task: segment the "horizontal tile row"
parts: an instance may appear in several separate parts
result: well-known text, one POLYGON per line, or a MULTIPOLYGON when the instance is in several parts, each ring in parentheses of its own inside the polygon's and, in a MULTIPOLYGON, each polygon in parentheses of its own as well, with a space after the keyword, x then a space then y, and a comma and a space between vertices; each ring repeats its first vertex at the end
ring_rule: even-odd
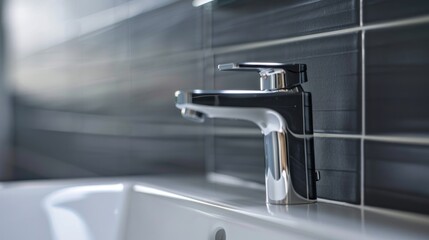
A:
MULTIPOLYGON (((193 7, 190 1, 176 1, 130 18, 124 18, 115 12, 130 6, 146 5, 148 1, 133 1, 132 5, 125 0, 94 1, 90 3, 80 1, 63 1, 58 4, 70 10, 70 24, 81 23, 82 17, 103 15, 108 20, 120 18, 124 20, 90 33, 79 36, 28 57, 14 66, 13 72, 18 87, 15 93, 16 132, 15 147, 19 153, 16 160, 16 177, 20 179, 100 176, 165 173, 200 173, 204 171, 204 140, 201 129, 195 131, 199 134, 187 134, 182 126, 191 124, 183 119, 174 105, 174 91, 181 89, 203 88, 203 65, 202 56, 191 54, 186 58, 170 56, 202 49, 202 9, 193 7)), ((139 9, 127 9, 128 14, 139 9)), ((63 19, 58 19, 58 25, 63 24, 63 19)), ((65 31, 71 30, 64 26, 65 31)))
POLYGON ((416 212, 422 214, 429 214, 429 189, 426 184, 429 183, 429 163, 428 159, 429 153, 429 146, 419 146, 408 144, 389 143, 366 141, 364 146, 365 152, 365 184, 364 201, 366 205, 416 212))
MULTIPOLYGON (((303 84, 303 88, 312 93, 313 107, 313 124, 316 132, 326 133, 361 134, 361 115, 360 34, 356 33, 297 42, 277 46, 216 55, 214 57, 214 68, 221 63, 250 61, 263 62, 307 63, 308 82, 303 84)), ((315 138, 315 146, 316 168, 321 172, 321 179, 317 184, 318 197, 323 198, 354 203, 360 203, 360 140, 347 140, 315 138)), ((230 175, 251 181, 264 182, 264 160, 263 137, 250 138, 249 136, 238 137, 221 137, 215 136, 214 152, 215 172, 230 175)), ((222 72, 214 71, 213 85, 217 89, 259 89, 259 76, 255 73, 235 72, 222 72)), ((216 126, 245 127, 257 127, 250 124, 237 121, 228 121, 216 120, 216 126)), ((240 36, 240 30, 227 36, 240 36)), ((216 29, 216 17, 212 26, 216 29)), ((216 42, 218 36, 214 36, 212 41, 216 42)), ((215 8, 214 15, 220 10, 215 8)), ((226 5, 224 11, 229 10, 226 5)), ((287 30, 280 33, 287 34, 287 30)), ((241 39, 246 39, 243 34, 241 39)))
MULTIPOLYGON (((316 167, 321 173, 321 181, 317 183, 319 197, 359 204, 361 196, 361 187, 364 188, 364 201, 366 205, 418 212, 427 214, 427 191, 422 187, 426 181, 423 175, 429 163, 423 160, 429 155, 429 146, 411 143, 405 144, 383 142, 381 138, 376 142, 365 140, 364 153, 361 157, 361 139, 331 139, 315 138, 316 167), (361 179, 360 164, 363 156, 365 160, 364 186, 360 186, 361 179)), ((429 66, 427 41, 429 24, 384 29, 373 30, 365 32, 365 66, 366 72, 364 93, 366 134, 373 136, 415 137, 424 138, 429 135, 429 113, 426 106, 429 100, 425 90, 428 86, 424 72, 429 66)), ((227 62, 256 61, 302 62, 308 65, 309 82, 303 85, 304 89, 312 93, 315 131, 319 133, 360 135, 362 131, 361 80, 361 50, 360 33, 301 41, 272 47, 258 48, 227 54, 215 55, 215 64, 227 62)), ((257 141, 244 136, 235 138, 216 137, 216 171, 254 181, 263 182, 261 157, 263 153, 261 138, 257 141)), ((299 35, 298 31, 292 34, 286 29, 275 35, 246 34, 240 27, 251 23, 254 30, 267 25, 249 20, 251 11, 256 11, 258 5, 251 3, 248 8, 238 9, 238 1, 236 6, 230 4, 213 10, 214 20, 213 31, 234 31, 233 33, 213 36, 213 41, 215 46, 273 39, 299 35), (220 20, 220 16, 230 19, 231 22, 220 20)), ((427 15, 427 4, 420 1, 407 2, 395 1, 363 1, 364 24, 376 23, 427 15)), ((214 72, 213 86, 218 89, 259 89, 258 76, 252 73, 226 73, 214 72)), ((251 127, 239 122, 216 121, 216 126, 251 127)), ((255 16, 254 20, 268 15, 268 11, 255 16)))
POLYGON ((29 179, 34 175, 43 178, 93 177, 98 176, 112 176, 129 175, 202 172, 204 168, 203 158, 204 154, 204 142, 202 137, 162 138, 139 138, 59 132, 27 129, 18 127, 15 140, 17 151, 14 164, 18 167, 15 172, 20 179, 29 179), (33 174, 27 176, 25 172, 33 174))
MULTIPOLYGON (((317 193, 319 198, 323 198, 352 203, 360 203, 360 140, 333 139, 321 138, 315 138, 315 157, 316 169, 320 171, 321 179, 317 183, 317 193)), ((256 137, 245 136, 229 137, 224 137, 216 136, 214 142, 214 150, 215 167, 214 171, 221 174, 230 175, 246 180, 264 184, 265 180, 264 171, 265 165, 263 135, 256 137)))
POLYGON ((368 24, 376 22, 388 22, 388 21, 401 19, 425 15, 429 15, 429 2, 424 0, 411 0, 407 1, 397 0, 363 0, 363 16, 364 24, 368 24))
MULTIPOLYGON (((265 62, 305 63, 307 66, 308 82, 303 84, 303 88, 312 93, 313 105, 314 129, 318 132, 345 133, 361 133, 361 100, 360 63, 360 39, 359 34, 350 34, 286 44, 280 46, 251 50, 228 54, 216 55, 214 68, 221 63, 250 61, 265 62)), ((216 89, 259 89, 259 77, 256 73, 230 72, 224 72, 214 71, 214 85, 216 89)))
POLYGON ((258 41, 263 41, 273 39, 282 38, 300 35, 305 35, 318 32, 327 31, 359 25, 359 1, 355 0, 351 0, 343 1, 339 0, 317 1, 306 0, 302 1, 295 0, 286 2, 281 0, 277 0, 266 2, 255 0, 249 1, 221 1, 212 9, 212 43, 214 47, 258 41))

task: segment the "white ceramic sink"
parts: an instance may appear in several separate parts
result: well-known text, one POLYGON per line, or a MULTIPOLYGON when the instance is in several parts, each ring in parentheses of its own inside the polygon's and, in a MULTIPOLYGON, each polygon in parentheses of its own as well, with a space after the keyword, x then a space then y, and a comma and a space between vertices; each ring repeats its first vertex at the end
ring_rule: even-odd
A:
POLYGON ((65 240, 83 240, 98 239, 102 240, 145 239, 151 240, 162 239, 210 240, 237 239, 363 239, 427 239, 429 235, 429 218, 424 216, 369 210, 320 202, 316 204, 288 206, 265 206, 264 191, 212 183, 201 177, 143 177, 141 178, 91 179, 56 181, 34 181, 4 184, 0 186, 0 239, 12 240, 16 239, 65 240))
POLYGON ((40 181, 6 184, 0 190, 0 239, 10 240, 15 239, 41 239, 78 240, 103 239, 108 240, 121 239, 120 225, 123 220, 126 198, 125 183, 120 182, 84 180, 85 181, 40 181))

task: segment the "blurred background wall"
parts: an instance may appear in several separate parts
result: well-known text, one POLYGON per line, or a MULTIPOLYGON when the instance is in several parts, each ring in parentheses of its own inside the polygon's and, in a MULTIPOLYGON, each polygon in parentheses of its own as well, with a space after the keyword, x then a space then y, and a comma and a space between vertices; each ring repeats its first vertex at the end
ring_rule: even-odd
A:
POLYGON ((202 10, 193 7, 190 1, 152 0, 40 0, 12 0, 6 2, 6 19, 9 51, 10 78, 13 89, 14 129, 13 140, 15 157, 13 163, 13 179, 65 178, 163 173, 200 172, 204 171, 204 139, 202 135, 203 127, 183 120, 174 105, 174 92, 178 89, 203 88, 202 67, 202 55, 191 52, 202 48, 202 10), (180 56, 189 53, 188 57, 180 56))
MULTIPOLYGON (((10 82, 7 80, 6 55, 5 36, 4 21, 0 21, 0 180, 5 180, 14 178, 13 177, 12 145, 12 137, 11 139, 12 131, 12 108, 10 82)), ((4 19, 4 3, 3 0, 0 4, 0 19, 4 19)))
MULTIPOLYGON (((316 166, 322 177, 317 186, 319 198, 355 204, 383 207, 429 214, 429 190, 426 186, 429 181, 429 96, 426 90, 429 86, 426 70, 429 66, 429 3, 422 0, 326 0, 322 1, 274 0, 217 0, 200 7, 192 7, 192 1, 157 0, 10 0, 4 2, 7 61, 7 77, 10 88, 1 97, 12 101, 4 106, 5 123, 12 108, 13 127, 11 137, 14 159, 2 161, 3 176, 13 180, 53 178, 182 173, 207 173, 212 180, 235 178, 260 184, 264 182, 263 139, 258 129, 249 123, 220 120, 197 124, 183 120, 174 105, 174 91, 180 89, 259 89, 258 75, 252 73, 216 72, 216 64, 239 61, 272 61, 307 64, 309 81, 302 86, 313 95, 316 166)), ((7 138, 10 127, 2 125, 0 138, 7 138)))

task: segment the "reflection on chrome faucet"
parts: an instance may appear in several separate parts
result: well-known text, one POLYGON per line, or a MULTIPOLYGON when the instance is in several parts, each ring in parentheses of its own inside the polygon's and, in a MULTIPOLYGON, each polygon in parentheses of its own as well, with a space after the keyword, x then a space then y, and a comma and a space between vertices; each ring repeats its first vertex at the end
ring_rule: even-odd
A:
POLYGON ((205 117, 246 120, 255 123, 261 129, 265 142, 265 166, 266 194, 267 203, 274 204, 294 204, 315 202, 316 196, 316 181, 319 177, 314 168, 314 158, 311 94, 303 91, 301 84, 307 81, 305 64, 257 63, 231 63, 218 65, 220 71, 236 70, 245 71, 257 71, 260 75, 261 91, 214 91, 196 90, 188 92, 176 91, 176 106, 180 109, 183 117, 199 122, 203 122, 205 117))

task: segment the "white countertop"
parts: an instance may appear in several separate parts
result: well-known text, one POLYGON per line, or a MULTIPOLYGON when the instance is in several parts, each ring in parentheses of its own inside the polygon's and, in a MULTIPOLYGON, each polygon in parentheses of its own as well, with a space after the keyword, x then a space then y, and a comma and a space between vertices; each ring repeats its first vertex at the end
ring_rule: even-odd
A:
MULTIPOLYGON (((0 208, 5 210, 17 207, 15 212, 22 211, 26 206, 30 212, 30 204, 36 206, 39 200, 60 190, 93 185, 112 185, 119 184, 123 187, 121 196, 128 196, 132 195, 144 197, 149 195, 172 202, 177 205, 220 216, 226 216, 244 222, 248 221, 257 226, 272 228, 287 232, 293 232, 322 239, 429 239, 429 216, 385 210, 376 210, 322 202, 304 205, 274 206, 266 206, 265 201, 265 191, 261 189, 253 189, 210 182, 203 176, 150 176, 146 177, 131 177, 65 180, 28 181, 5 183, 1 184, 0 191, 0 208), (37 190, 37 198, 29 198, 31 192, 37 190)), ((10 216, 2 214, 0 224, 8 224, 10 216)), ((123 204, 124 201, 122 197, 111 204, 123 204)), ((19 218, 15 218, 16 222, 20 222, 19 218)), ((112 194, 109 199, 117 196, 112 194)))

